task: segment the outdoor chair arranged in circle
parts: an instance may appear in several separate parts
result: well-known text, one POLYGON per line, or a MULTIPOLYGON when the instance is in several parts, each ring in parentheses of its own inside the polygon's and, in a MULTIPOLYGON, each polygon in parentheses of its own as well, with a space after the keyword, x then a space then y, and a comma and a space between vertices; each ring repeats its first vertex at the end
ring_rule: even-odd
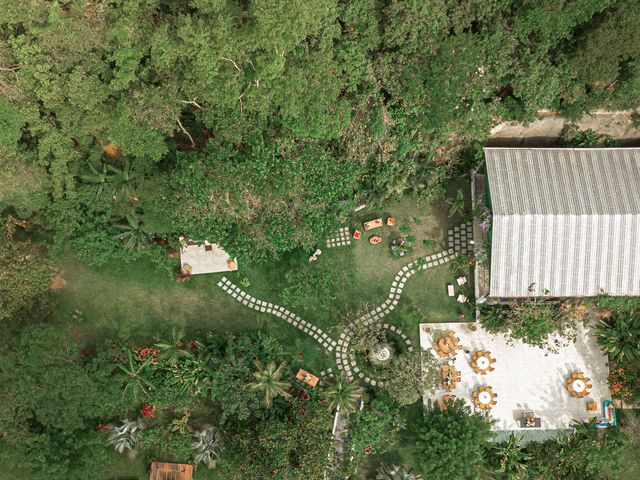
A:
POLYGON ((472 359, 471 366, 474 371, 479 374, 483 375, 494 370, 493 364, 497 361, 491 356, 491 352, 487 351, 479 351, 472 355, 472 359))
POLYGON ((565 389, 570 392, 572 397, 581 398, 588 396, 592 387, 590 383, 590 379, 584 376, 583 372, 575 372, 577 373, 572 373, 570 377, 566 379, 565 389))
POLYGON ((472 398, 474 406, 480 409, 484 409, 488 410, 497 404, 496 399, 498 395, 492 391, 492 386, 483 386, 485 387, 480 387, 476 390, 472 392, 472 398))
POLYGON ((462 349, 462 346, 459 344, 460 340, 453 331, 449 331, 448 333, 444 334, 435 341, 434 348, 440 357, 452 357, 456 355, 457 351, 462 349))

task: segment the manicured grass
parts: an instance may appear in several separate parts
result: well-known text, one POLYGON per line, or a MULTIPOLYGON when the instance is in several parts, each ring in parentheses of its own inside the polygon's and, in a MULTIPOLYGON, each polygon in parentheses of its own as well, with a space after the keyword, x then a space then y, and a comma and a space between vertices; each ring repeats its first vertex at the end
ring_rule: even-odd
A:
POLYGON ((628 426, 624 430, 629 435, 631 442, 622 454, 621 463, 624 472, 612 476, 612 480, 640 480, 640 465, 638 461, 638 454, 640 451, 640 429, 637 428, 638 420, 635 421, 635 428, 628 425, 631 419, 624 421, 626 417, 634 417, 636 420, 640 415, 640 409, 625 409, 618 412, 620 423, 628 426))
MULTIPOLYGON (((142 342, 161 337, 167 338, 173 328, 191 336, 202 336, 209 332, 242 332, 262 330, 279 338, 301 364, 317 372, 334 364, 334 358, 309 337, 277 317, 258 313, 240 304, 216 285, 223 274, 196 275, 185 283, 179 283, 146 259, 128 263, 117 261, 98 267, 89 267, 67 257, 61 259, 67 287, 56 294, 57 305, 55 317, 83 345, 89 345, 116 336, 142 342)), ((395 227, 381 227, 370 232, 382 236, 384 242, 373 246, 367 241, 368 233, 348 246, 329 248, 321 245, 323 253, 314 267, 333 269, 344 273, 332 293, 334 297, 327 309, 318 309, 311 305, 288 308, 322 329, 336 340, 347 313, 378 306, 386 299, 394 277, 404 265, 422 256, 444 250, 447 230, 462 221, 459 217, 451 219, 447 216, 448 205, 443 201, 431 206, 419 206, 411 197, 406 197, 382 210, 368 208, 354 214, 348 225, 352 228, 360 228, 363 221, 378 217, 395 216, 395 227), (401 258, 390 255, 389 240, 401 235, 415 235, 414 251, 401 258), (433 246, 425 245, 422 240, 432 240, 433 246), (410 227, 411 231, 401 233, 402 227, 410 227)), ((417 274, 408 280, 396 310, 384 320, 399 327, 416 343, 418 339, 418 323, 453 321, 461 309, 455 299, 446 295, 445 283, 451 283, 455 280, 449 265, 442 265, 417 274)), ((309 268, 308 252, 296 251, 285 256, 277 262, 245 269, 225 275, 238 285, 244 277, 251 285, 241 288, 256 297, 283 306, 282 293, 288 272, 309 268)))
MULTIPOLYGON (((158 338, 169 338, 172 328, 184 332, 187 337, 201 337, 208 332, 265 332, 279 339, 291 355, 291 375, 300 367, 317 373, 329 367, 335 368, 335 358, 308 336, 275 316, 255 312, 235 300, 216 285, 223 274, 193 276, 187 283, 178 283, 146 258, 129 263, 115 261, 100 267, 82 265, 71 257, 59 258, 68 286, 56 293, 57 306, 54 320, 67 329, 82 346, 89 346, 117 335, 142 345, 158 338)), ((333 269, 344 273, 332 293, 333 299, 325 311, 310 305, 289 309, 322 329, 334 339, 338 339, 345 314, 366 308, 375 308, 385 301, 395 275, 403 266, 420 257, 447 249, 446 236, 448 228, 461 222, 460 217, 449 219, 446 213, 449 207, 443 202, 430 206, 418 206, 411 198, 404 198, 384 210, 368 209, 354 214, 348 225, 352 229, 373 218, 395 216, 397 225, 377 229, 344 247, 330 248, 320 244, 323 253, 314 267, 333 269), (389 245, 391 239, 400 236, 415 235, 414 251, 402 258, 391 255, 389 245), (367 240, 371 233, 384 238, 380 245, 371 245, 367 240), (402 226, 409 226, 412 230, 400 232, 402 226), (425 245, 422 240, 431 240, 433 245, 425 245)), ((447 296, 445 284, 455 282, 450 266, 446 264, 414 275, 408 280, 396 310, 383 320, 401 328, 417 346, 419 336, 418 323, 455 321, 461 308, 455 299, 447 296)), ((224 274, 237 285, 245 278, 251 283, 244 290, 257 298, 282 305, 282 293, 288 272, 309 268, 308 252, 296 251, 272 263, 224 274)), ((380 462, 411 464, 414 440, 410 426, 423 409, 419 403, 406 409, 409 428, 403 432, 397 449, 384 455, 372 456, 362 468, 371 477, 380 462)), ((118 478, 131 480, 146 478, 144 458, 130 459, 114 455, 114 464, 104 479, 118 478)), ((203 469, 195 478, 216 479, 216 472, 203 469)))

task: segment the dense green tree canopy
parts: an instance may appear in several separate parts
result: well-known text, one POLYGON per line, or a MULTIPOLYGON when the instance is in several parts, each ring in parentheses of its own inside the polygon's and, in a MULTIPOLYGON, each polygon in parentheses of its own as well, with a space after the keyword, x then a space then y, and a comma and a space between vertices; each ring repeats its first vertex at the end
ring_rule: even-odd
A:
POLYGON ((302 246, 309 248, 335 226, 355 198, 383 197, 411 190, 428 201, 443 195, 443 180, 468 166, 464 152, 485 139, 491 126, 502 119, 531 119, 540 108, 563 109, 575 113, 596 108, 635 108, 640 88, 638 20, 640 13, 635 0, 526 1, 492 0, 418 2, 397 0, 261 1, 70 0, 63 2, 1 0, 0 11, 0 209, 10 208, 44 226, 59 243, 69 241, 82 258, 95 261, 158 252, 153 246, 158 239, 187 235, 221 242, 237 257, 259 261, 302 246), (132 216, 147 242, 131 242, 116 228, 132 216), (123 241, 136 248, 120 252, 123 241))

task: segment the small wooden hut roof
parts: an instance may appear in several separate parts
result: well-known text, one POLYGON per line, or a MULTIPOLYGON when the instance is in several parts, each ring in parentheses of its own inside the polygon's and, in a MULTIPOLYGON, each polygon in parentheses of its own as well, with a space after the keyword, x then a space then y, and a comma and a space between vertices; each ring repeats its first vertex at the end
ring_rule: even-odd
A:
POLYGON ((161 462, 152 462, 150 470, 150 480, 192 480, 193 470, 193 466, 188 464, 165 463, 161 462))

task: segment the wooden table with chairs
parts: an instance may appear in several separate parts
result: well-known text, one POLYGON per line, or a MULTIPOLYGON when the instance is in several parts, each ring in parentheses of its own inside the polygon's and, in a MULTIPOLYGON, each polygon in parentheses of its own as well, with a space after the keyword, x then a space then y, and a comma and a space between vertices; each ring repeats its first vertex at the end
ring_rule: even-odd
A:
POLYGON ((435 341, 434 348, 440 357, 456 356, 456 351, 462 349, 462 346, 459 344, 460 340, 453 331, 449 331, 448 333, 443 335, 435 341))
POLYGON ((581 398, 588 396, 592 387, 590 383, 590 379, 584 376, 583 372, 576 372, 571 374, 570 378, 567 378, 565 387, 567 391, 569 391, 572 397, 581 398))
POLYGON ((363 227, 365 231, 368 231, 377 228, 381 227, 385 224, 384 223, 382 218, 377 218, 363 223, 363 227))
POLYGON ((471 366, 474 371, 479 374, 486 374, 494 370, 493 364, 497 361, 491 356, 491 351, 478 351, 472 355, 472 359, 471 366))
POLYGON ((474 406, 481 409, 490 409, 497 404, 496 399, 498 395, 492 391, 492 386, 481 386, 476 390, 472 392, 472 398, 474 406))
POLYGON ((461 381, 461 372, 448 363, 444 363, 440 371, 440 378, 442 385, 446 392, 449 392, 455 388, 457 384, 461 381))

